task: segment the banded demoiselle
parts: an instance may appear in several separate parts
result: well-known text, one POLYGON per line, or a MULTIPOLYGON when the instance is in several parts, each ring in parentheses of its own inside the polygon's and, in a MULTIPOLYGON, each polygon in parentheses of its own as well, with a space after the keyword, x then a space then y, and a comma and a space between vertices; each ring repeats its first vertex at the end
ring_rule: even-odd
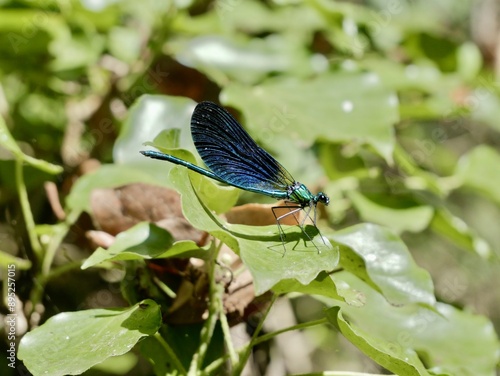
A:
POLYGON ((191 119, 191 131, 194 144, 201 158, 208 168, 208 170, 171 155, 149 150, 140 152, 145 156, 156 159, 168 161, 182 166, 222 183, 236 187, 244 190, 269 196, 279 200, 285 200, 286 206, 277 206, 272 208, 273 214, 276 219, 282 244, 285 250, 285 235, 279 220, 289 215, 293 215, 302 231, 315 246, 319 250, 304 229, 305 220, 309 217, 316 227, 316 207, 318 203, 329 204, 329 197, 321 191, 315 195, 311 193, 305 185, 296 181, 286 169, 274 158, 270 154, 260 147, 256 143, 232 115, 223 108, 214 103, 206 101, 200 103, 196 106, 191 119), (294 214, 301 210, 305 210, 306 214, 305 219, 299 222, 294 214), (288 212, 280 216, 276 214, 275 209, 289 208, 288 212), (310 217, 311 210, 314 210, 314 218, 310 217))

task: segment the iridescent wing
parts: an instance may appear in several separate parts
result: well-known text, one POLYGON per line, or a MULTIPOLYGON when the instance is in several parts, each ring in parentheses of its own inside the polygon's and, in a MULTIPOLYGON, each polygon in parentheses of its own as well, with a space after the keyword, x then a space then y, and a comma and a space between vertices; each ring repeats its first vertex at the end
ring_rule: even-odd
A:
POLYGON ((194 143, 199 154, 206 165, 215 175, 228 184, 245 190, 267 195, 279 199, 287 198, 288 188, 294 184, 294 179, 286 169, 268 153, 260 147, 254 141, 237 121, 226 110, 211 102, 202 102, 196 106, 191 119, 191 130, 194 143))

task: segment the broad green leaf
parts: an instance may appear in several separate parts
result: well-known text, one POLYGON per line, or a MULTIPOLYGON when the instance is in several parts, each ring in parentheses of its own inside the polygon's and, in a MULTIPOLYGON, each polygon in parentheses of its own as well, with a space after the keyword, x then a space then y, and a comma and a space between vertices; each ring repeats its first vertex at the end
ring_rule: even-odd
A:
POLYGON ((271 8, 260 2, 256 1, 241 1, 243 2, 225 3, 217 3, 215 10, 224 27, 230 28, 242 28, 254 34, 273 32, 291 34, 298 39, 299 38, 305 43, 314 31, 323 27, 325 22, 314 8, 298 1, 293 7, 275 7, 271 8))
POLYGON ((326 313, 327 319, 351 342, 373 360, 390 371, 398 375, 413 376, 430 376, 414 350, 410 348, 401 348, 397 346, 391 346, 391 343, 372 335, 368 332, 353 324, 346 320, 343 315, 342 309, 338 307, 330 308, 326 313))
MULTIPOLYGON (((119 374, 126 374, 132 372, 133 368, 137 365, 138 361, 138 356, 131 352, 129 352, 119 356, 115 356, 108 358, 101 363, 97 364, 92 367, 92 371, 100 371, 104 373, 119 374)), ((153 338, 151 337, 146 337, 145 339, 153 338)))
MULTIPOLYGON (((175 148, 181 148, 193 151, 195 150, 191 139, 190 124, 190 119, 196 103, 188 98, 156 95, 143 95, 134 103, 130 110, 127 118, 124 122, 114 146, 113 155, 115 163, 121 163, 138 161, 142 161, 146 158, 138 152, 141 150, 146 150, 145 143, 153 140, 162 132, 170 130, 176 130, 176 143, 175 148)), ((165 162, 167 170, 169 165, 165 162)), ((172 144, 167 146, 174 148, 172 144)))
MULTIPOLYGON (((333 270, 337 266, 339 257, 337 246, 325 244, 320 236, 313 237, 313 245, 302 232, 298 226, 283 226, 286 234, 286 244, 284 249, 276 226, 267 226, 263 227, 255 226, 237 225, 226 223, 212 213, 196 193, 184 169, 178 168, 171 171, 171 180, 182 197, 183 212, 185 216, 194 227, 208 232, 225 243, 231 248, 238 253, 253 276, 256 294, 262 294, 284 279, 295 279, 305 286, 315 279, 320 272, 333 270)), ((312 227, 308 226, 307 231, 311 234, 312 227)))
POLYGON ((194 227, 211 233, 227 244, 232 248, 236 246, 234 238, 225 231, 225 226, 222 221, 207 207, 195 191, 191 180, 191 176, 195 177, 198 175, 194 172, 188 173, 188 169, 178 166, 171 170, 169 180, 175 189, 181 194, 183 214, 186 218, 194 227))
POLYGON ((500 166, 500 153, 491 147, 482 145, 475 148, 463 157, 462 157, 457 166, 456 175, 463 183, 463 185, 485 196, 500 205, 500 169, 497 167, 500 166))
POLYGON ((146 300, 127 309, 95 309, 82 311, 62 313, 52 317, 41 326, 27 333, 20 342, 18 357, 33 374, 68 375, 77 375, 110 357, 128 353, 141 338, 155 334, 161 325, 161 315, 160 308, 153 300, 146 300))
POLYGON ((373 224, 361 224, 341 230, 329 235, 330 239, 345 246, 341 250, 341 265, 347 270, 360 278, 382 293, 391 304, 400 305, 411 303, 421 303, 433 306, 435 302, 433 283, 428 272, 417 265, 403 242, 393 233, 387 229, 373 224))
POLYGON ((151 223, 141 222, 129 229, 117 235, 113 244, 107 249, 99 247, 83 264, 81 268, 85 269, 110 260, 125 260, 146 259, 176 257, 180 258, 193 257, 204 258, 206 255, 206 251, 200 248, 192 241, 182 241, 174 242, 173 238, 169 232, 151 223))
POLYGON ((419 206, 395 208, 388 207, 371 200, 357 191, 349 191, 348 195, 363 220, 369 222, 377 223, 381 225, 386 226, 398 234, 406 231, 419 232, 427 228, 433 216, 434 211, 431 206, 419 206))
POLYGON ((313 62, 301 44, 297 45, 293 40, 285 39, 280 35, 275 35, 271 38, 255 38, 243 42, 216 35, 204 35, 198 37, 175 41, 170 43, 170 48, 174 53, 177 60, 184 65, 203 72, 216 82, 223 84, 230 80, 251 84, 257 82, 272 72, 288 72, 302 76, 313 73, 313 62))
POLYGON ((432 92, 438 90, 439 84, 443 84, 443 75, 435 65, 418 62, 417 64, 403 65, 392 60, 371 57, 363 61, 364 66, 377 73, 382 79, 385 84, 395 89, 401 90, 416 89, 425 92, 432 92))
POLYGON ((376 73, 381 77, 381 81, 388 87, 401 92, 400 96, 401 100, 399 107, 399 112, 402 119, 432 119, 441 118, 450 114, 459 107, 450 94, 452 92, 460 90, 463 83, 456 74, 445 74, 438 69, 433 62, 419 60, 407 65, 396 62, 389 59, 368 57, 363 62, 362 66, 367 69, 376 73))
POLYGON ((224 213, 228 211, 237 203, 240 192, 240 190, 230 186, 221 185, 213 180, 212 179, 203 177, 196 173, 191 172, 190 175, 193 186, 199 196, 209 208, 217 213, 224 213))
POLYGON ((399 120, 397 95, 383 85, 375 73, 356 73, 340 72, 338 73, 325 73, 308 80, 301 80, 294 78, 283 78, 271 79, 253 87, 244 86, 237 83, 232 83, 226 86, 221 95, 221 100, 226 104, 241 109, 246 119, 246 124, 255 137, 268 145, 272 145, 273 139, 279 138, 282 133, 311 145, 318 138, 336 142, 353 141, 370 144, 387 160, 391 161, 395 141, 392 126, 399 120))
POLYGON ((331 245, 324 245, 320 236, 313 237, 314 245, 306 239, 298 226, 286 229, 286 238, 285 251, 278 234, 276 232, 273 237, 265 236, 262 230, 256 229, 246 226, 238 226, 239 235, 235 231, 237 226, 231 225, 230 229, 232 233, 237 234, 241 259, 253 275, 255 291, 258 296, 265 292, 281 281, 290 279, 294 279, 303 285, 309 285, 322 271, 332 271, 337 267, 339 260, 339 254, 338 247, 331 245), (250 238, 251 233, 256 234, 250 238))
MULTIPOLYGON (((331 276, 336 281, 344 281, 367 297, 365 305, 358 307, 331 300, 332 306, 340 306, 343 317, 349 317, 347 331, 355 331, 356 335, 347 337, 357 346, 364 351, 367 341, 378 350, 397 358, 397 362, 379 363, 396 374, 404 374, 391 367, 402 361, 409 363, 412 367, 418 365, 412 355, 415 351, 424 360, 428 370, 434 374, 443 374, 467 376, 494 376, 496 365, 499 359, 499 341, 491 322, 484 317, 459 310, 450 305, 437 302, 433 310, 418 304, 410 304, 403 306, 392 306, 383 296, 351 274, 343 272, 331 276)), ((336 312, 331 311, 328 318, 333 322, 338 319, 331 315, 336 312)))

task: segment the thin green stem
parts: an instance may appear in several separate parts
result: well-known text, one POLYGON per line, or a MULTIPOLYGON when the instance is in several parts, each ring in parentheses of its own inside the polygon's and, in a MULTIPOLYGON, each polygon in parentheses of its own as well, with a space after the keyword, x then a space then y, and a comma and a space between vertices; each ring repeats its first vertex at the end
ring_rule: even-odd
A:
POLYGON ((194 354, 189 368, 188 375, 195 376, 199 374, 204 360, 207 353, 208 347, 212 337, 218 317, 219 305, 218 301, 222 299, 223 287, 216 282, 215 275, 215 261, 217 258, 218 253, 223 243, 219 243, 216 249, 215 248, 211 258, 208 262, 209 286, 209 294, 208 317, 204 324, 200 333, 200 345, 196 353, 194 354))
POLYGON ((211 363, 206 367, 205 368, 201 374, 202 375, 209 375, 213 374, 216 370, 223 366, 225 362, 229 359, 229 354, 227 354, 217 359, 211 363))
POLYGON ((15 167, 15 176, 18 193, 22 212, 29 238, 32 249, 34 254, 38 261, 42 260, 43 256, 43 248, 37 236, 35 226, 35 222, 32 214, 25 183, 23 175, 23 160, 17 157, 15 167))
POLYGON ((70 228, 76 221, 81 214, 81 210, 72 210, 67 216, 65 221, 55 228, 57 229, 54 234, 53 234, 47 247, 46 253, 42 263, 42 275, 48 275, 50 271, 51 266, 57 252, 63 240, 70 228))
POLYGON ((74 211, 69 213, 64 223, 54 226, 56 230, 50 239, 50 241, 46 248, 46 252, 42 261, 42 265, 41 270, 36 273, 34 277, 35 282, 32 290, 30 294, 33 310, 41 300, 44 293, 46 283, 58 273, 60 274, 77 266, 72 262, 71 262, 58 268, 59 271, 51 272, 51 268, 55 255, 71 226, 78 218, 80 214, 80 211, 74 211))
POLYGON ((268 333, 257 338, 253 342, 253 346, 269 340, 281 334, 289 331, 298 330, 315 326, 322 325, 328 323, 327 318, 317 320, 299 324, 282 329, 274 332, 268 333))
POLYGON ((153 334, 157 341, 158 341, 165 351, 168 357, 172 362, 173 364, 173 368, 174 368, 179 371, 182 375, 186 375, 186 371, 184 367, 179 359, 173 350, 160 334, 158 331, 157 333, 153 334))
POLYGON ((46 275, 41 277, 41 283, 45 283, 51 280, 52 279, 72 270, 78 269, 82 266, 83 260, 74 260, 76 261, 71 261, 67 263, 57 267, 51 270, 49 274, 46 275))
MULTIPOLYGON (((230 360, 231 358, 232 367, 236 366, 239 360, 239 358, 232 341, 231 336, 230 330, 226 315, 224 314, 223 300, 220 298, 218 302, 219 306, 219 315, 222 329, 227 350, 229 354, 230 360)), ((222 294, 218 296, 222 299, 222 294)))
POLYGON ((177 298, 177 294, 167 285, 157 277, 153 275, 153 280, 156 285, 169 297, 173 299, 177 298))
POLYGON ((277 295, 273 295, 270 303, 267 309, 264 313, 259 322, 254 332, 251 340, 240 352, 240 357, 238 367, 234 369, 234 374, 241 374, 242 371, 250 356, 251 351, 255 344, 262 329, 264 323, 271 309, 278 297, 277 295))
MULTIPOLYGON (((240 360, 238 367, 232 374, 239 374, 248 360, 251 350, 255 346, 261 343, 269 340, 283 333, 290 331, 303 329, 328 323, 327 319, 321 319, 305 323, 295 325, 281 330, 266 334, 262 336, 258 336, 269 311, 276 299, 276 297, 274 297, 267 311, 261 320, 249 344, 240 350, 238 351, 240 360)), ((230 355, 228 355, 217 359, 208 365, 204 370, 203 374, 208 375, 212 374, 226 362, 230 355)))

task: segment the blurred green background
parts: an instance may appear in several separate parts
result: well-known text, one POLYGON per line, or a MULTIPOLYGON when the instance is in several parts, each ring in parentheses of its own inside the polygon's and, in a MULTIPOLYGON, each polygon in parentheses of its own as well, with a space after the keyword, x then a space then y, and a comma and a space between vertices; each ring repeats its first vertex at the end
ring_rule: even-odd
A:
MULTIPOLYGON (((211 100, 231 108, 252 135, 301 181, 311 188, 320 187, 331 197, 331 205, 324 211, 322 226, 338 230, 363 221, 382 224, 401 236, 417 263, 432 274, 437 300, 489 318, 498 334, 500 327, 499 256, 500 229, 500 2, 492 0, 468 0, 278 1, 222 0, 218 1, 158 0, 0 1, 0 116, 3 120, 0 144, 0 235, 3 266, 15 262, 18 267, 18 294, 25 312, 38 311, 39 316, 26 315, 20 333, 56 313, 96 306, 88 302, 110 281, 95 271, 81 271, 69 261, 87 258, 93 248, 84 235, 95 226, 88 203, 81 203, 82 211, 71 217, 64 203, 78 177, 102 164, 124 164, 139 160, 141 144, 155 138, 162 123, 190 121, 177 107, 148 127, 149 117, 131 119, 131 108, 144 94, 161 94, 200 101, 211 100), (31 307, 37 277, 48 274, 53 265, 70 265, 40 293, 41 310, 31 307), (53 182, 67 215, 60 215, 49 201, 45 182, 53 182), (28 194, 32 223, 27 219, 20 202, 20 173, 28 194), (43 256, 48 244, 57 244, 49 261, 43 256), (62 273, 72 269, 71 277, 62 273)), ((320 333, 310 339, 317 342, 313 359, 324 368, 377 372, 377 368, 341 338, 342 350, 333 353, 320 333)), ((295 298, 291 310, 302 320, 310 313, 312 298, 295 298)), ((248 194, 241 194, 240 202, 273 202, 248 194)), ((103 182, 103 186, 120 185, 112 180, 103 182)), ((110 298, 109 306, 124 304, 110 298)))

